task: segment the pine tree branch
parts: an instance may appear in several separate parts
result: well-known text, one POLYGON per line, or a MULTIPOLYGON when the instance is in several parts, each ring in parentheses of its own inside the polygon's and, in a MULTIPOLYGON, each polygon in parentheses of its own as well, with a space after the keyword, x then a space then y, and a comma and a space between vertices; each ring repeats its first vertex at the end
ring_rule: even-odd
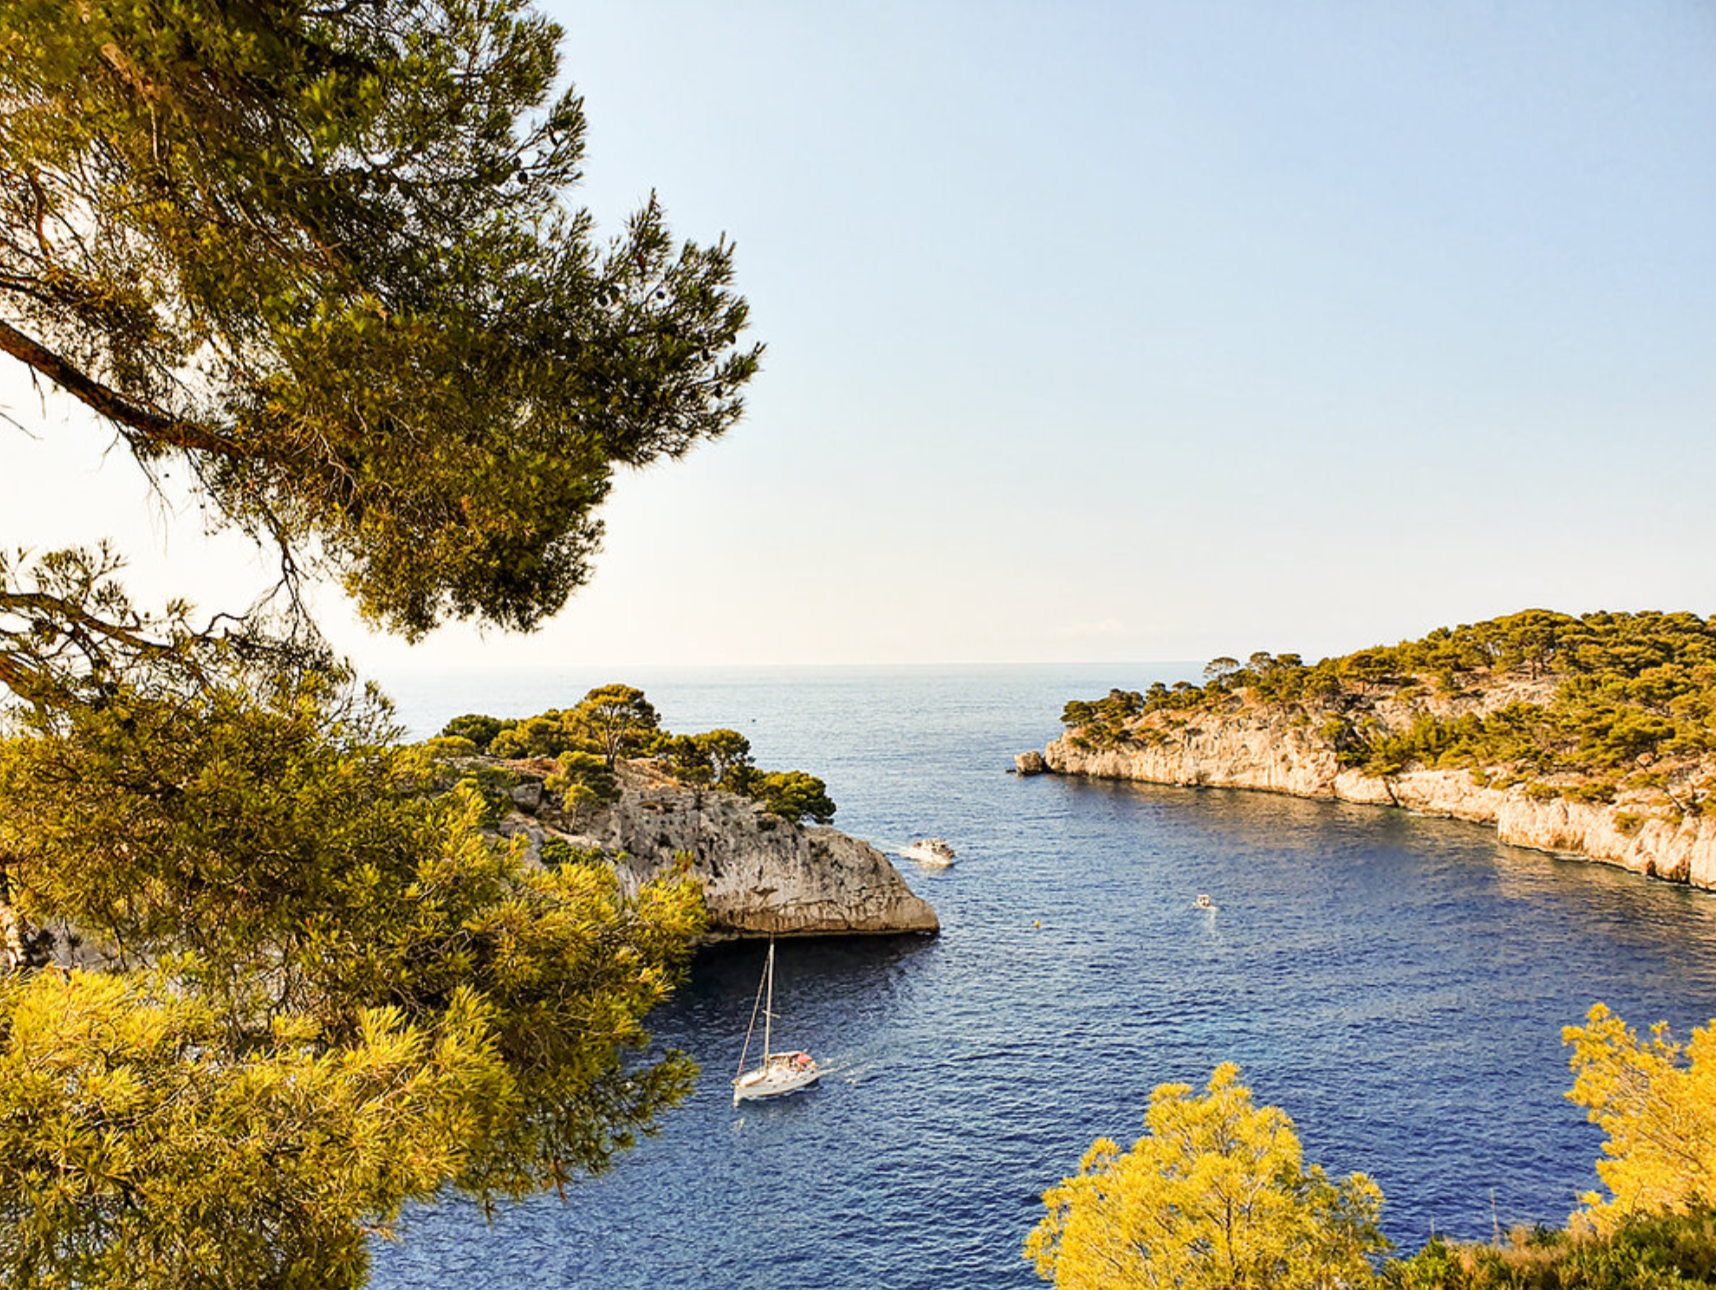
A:
POLYGON ((116 425, 135 445, 158 448, 168 447, 226 457, 237 455, 236 446, 228 439, 196 423, 172 417, 131 401, 93 378, 29 336, 0 319, 0 351, 13 356, 116 425))

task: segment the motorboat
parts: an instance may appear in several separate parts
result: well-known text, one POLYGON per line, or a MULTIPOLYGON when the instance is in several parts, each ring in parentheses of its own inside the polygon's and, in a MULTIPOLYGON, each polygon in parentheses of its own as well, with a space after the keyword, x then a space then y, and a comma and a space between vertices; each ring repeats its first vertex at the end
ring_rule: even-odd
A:
POLYGON ((942 838, 928 838, 915 841, 900 852, 902 858, 910 859, 929 867, 944 868, 955 862, 955 850, 942 838))

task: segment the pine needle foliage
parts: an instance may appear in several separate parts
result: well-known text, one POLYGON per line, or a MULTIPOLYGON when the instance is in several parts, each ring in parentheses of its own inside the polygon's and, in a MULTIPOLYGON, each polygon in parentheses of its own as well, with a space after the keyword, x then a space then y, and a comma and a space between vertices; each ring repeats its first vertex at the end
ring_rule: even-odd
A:
POLYGON ((278 555, 285 613, 271 624, 257 607, 197 620, 183 601, 144 613, 123 594, 116 551, 0 551, 0 684, 17 704, 0 729, 0 1284, 24 1287, 339 1287, 363 1282, 367 1243, 409 1201, 456 1188, 487 1201, 598 1172, 690 1087, 691 1064, 677 1054, 640 1061, 644 1014, 671 989, 702 915, 696 886, 677 875, 626 898, 602 865, 539 866, 482 834, 482 786, 438 792, 427 753, 399 750, 385 707, 330 663, 299 598, 306 574, 337 576, 370 620, 412 638, 453 617, 528 630, 588 579, 614 471, 680 455, 733 425, 761 350, 739 344, 748 310, 731 288, 732 246, 675 242, 653 194, 606 244, 572 199, 585 144, 583 101, 561 80, 558 28, 517 0, 12 0, 0 6, 0 352, 104 419, 148 476, 187 475, 212 527, 237 526, 278 555))
POLYGON ((0 8, 0 350, 104 417, 148 470, 188 465, 218 521, 231 522, 278 546, 288 578, 307 564, 338 572, 369 617, 415 636, 449 615, 529 628, 587 579, 613 469, 678 455, 732 425, 761 351, 736 344, 748 311, 730 289, 732 247, 674 243, 653 195, 609 245, 597 246, 590 216, 569 203, 585 147, 583 100, 559 84, 559 29, 518 0, 13 0, 0 8))

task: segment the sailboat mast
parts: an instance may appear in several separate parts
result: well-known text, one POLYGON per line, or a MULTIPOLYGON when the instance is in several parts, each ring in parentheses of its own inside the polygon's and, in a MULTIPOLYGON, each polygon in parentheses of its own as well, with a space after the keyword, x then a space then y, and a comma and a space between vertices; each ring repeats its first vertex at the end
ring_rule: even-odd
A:
POLYGON ((772 1001, 775 952, 774 940, 771 936, 768 953, 765 973, 767 996, 764 1012, 765 1020, 765 1036, 763 1062, 767 1067, 771 1050, 772 1001))

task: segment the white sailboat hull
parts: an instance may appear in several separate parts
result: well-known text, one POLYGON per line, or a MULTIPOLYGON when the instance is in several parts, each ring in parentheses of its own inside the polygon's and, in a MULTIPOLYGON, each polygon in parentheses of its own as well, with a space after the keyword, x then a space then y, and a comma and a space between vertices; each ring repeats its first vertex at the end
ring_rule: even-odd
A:
POLYGON ((820 1072, 813 1061, 806 1067, 795 1067, 772 1061, 768 1066, 755 1068, 734 1080, 734 1104, 784 1095, 809 1086, 818 1080, 820 1072))

